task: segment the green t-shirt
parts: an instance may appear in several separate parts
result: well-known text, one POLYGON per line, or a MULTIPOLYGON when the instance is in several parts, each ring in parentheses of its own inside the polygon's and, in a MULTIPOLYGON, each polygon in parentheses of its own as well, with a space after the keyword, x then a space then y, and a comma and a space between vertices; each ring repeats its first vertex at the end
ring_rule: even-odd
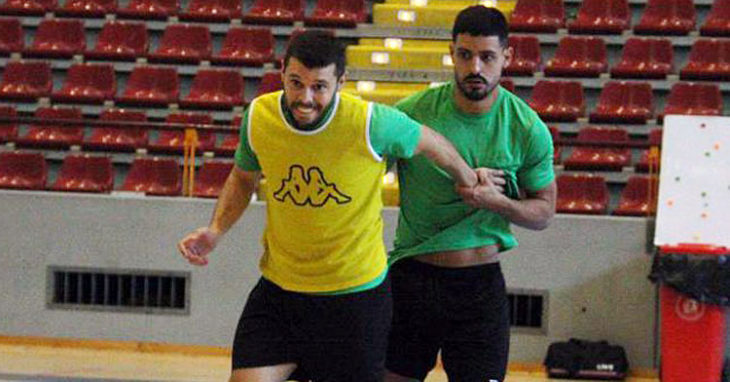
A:
MULTIPOLYGON (((422 124, 415 121, 402 112, 392 107, 372 102, 372 109, 370 117, 369 136, 369 142, 374 152, 383 157, 394 158, 408 158, 412 157, 420 140, 422 124)), ((247 109, 243 116, 240 128, 240 142, 235 154, 235 162, 238 167, 246 171, 260 171, 261 167, 255 154, 250 145, 248 137, 248 126, 249 114, 247 109)), ((332 106, 336 103, 332 101, 319 120, 311 125, 305 126, 298 126, 291 113, 284 103, 284 98, 282 96, 281 111, 288 124, 300 130, 316 130, 329 120, 334 111, 332 106)), ((358 292, 377 287, 383 282, 387 274, 387 270, 373 280, 362 285, 338 291, 321 293, 325 295, 335 295, 358 292)))
MULTIPOLYGON (((503 170, 515 178, 518 187, 531 191, 537 191, 549 185, 555 178, 552 162, 553 148, 551 136, 547 127, 526 103, 513 94, 500 87, 497 98, 488 112, 481 114, 469 114, 458 110, 453 98, 454 84, 449 83, 419 92, 399 102, 396 107, 414 119, 444 135, 457 149, 471 167, 486 167, 503 170)), ((476 209, 465 204, 454 188, 454 181, 450 176, 422 155, 398 161, 401 206, 394 248, 389 254, 389 263, 414 255, 443 251, 464 249, 496 244, 504 251, 516 246, 517 242, 511 231, 509 221, 497 213, 484 209, 476 209)))
MULTIPOLYGON (((412 158, 421 136, 421 123, 415 121, 402 112, 392 107, 376 103, 372 103, 369 132, 370 144, 375 152, 381 156, 391 158, 412 158)), ((249 115, 247 109, 243 116, 240 128, 240 142, 235 154, 235 163, 242 169, 248 171, 261 171, 259 162, 248 141, 248 123, 249 115)), ((316 130, 325 121, 329 120, 329 116, 333 113, 332 106, 336 102, 332 102, 321 118, 311 126, 298 127, 286 106, 282 104, 282 113, 290 125, 303 130, 316 130)))

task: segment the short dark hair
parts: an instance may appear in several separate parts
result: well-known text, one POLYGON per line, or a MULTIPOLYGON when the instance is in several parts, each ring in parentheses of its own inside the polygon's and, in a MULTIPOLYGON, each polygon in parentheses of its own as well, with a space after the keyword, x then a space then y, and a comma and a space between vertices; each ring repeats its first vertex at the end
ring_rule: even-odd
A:
POLYGON ((473 36, 497 36, 501 46, 506 47, 508 36, 508 26, 507 21, 503 14, 497 9, 480 5, 467 7, 458 13, 452 31, 452 40, 455 42, 458 34, 467 33, 473 36))
POLYGON ((284 59, 284 69, 288 66, 289 60, 293 57, 300 61, 303 65, 310 69, 317 68, 322 68, 334 63, 336 68, 336 73, 337 79, 344 74, 346 62, 345 57, 345 47, 331 32, 319 30, 309 30, 301 32, 292 38, 287 48, 284 59))

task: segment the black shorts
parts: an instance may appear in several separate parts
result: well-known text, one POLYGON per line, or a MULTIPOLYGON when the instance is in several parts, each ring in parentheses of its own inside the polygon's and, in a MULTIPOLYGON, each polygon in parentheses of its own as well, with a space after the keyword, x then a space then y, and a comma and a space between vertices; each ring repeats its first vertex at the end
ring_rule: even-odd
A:
POLYGON ((293 362, 298 366, 290 379, 302 381, 344 381, 381 382, 384 373, 387 337, 392 317, 392 303, 389 276, 378 287, 361 292, 329 296, 306 294, 287 291, 262 277, 249 296, 237 327, 233 346, 232 369, 267 366, 293 362))
POLYGON ((387 369, 402 376, 422 380, 435 365, 440 349, 444 369, 450 381, 470 382, 503 381, 506 372, 509 344, 509 308, 504 279, 499 263, 460 268, 442 268, 408 259, 395 263, 390 270, 393 294, 393 324, 390 336, 386 364, 387 369))

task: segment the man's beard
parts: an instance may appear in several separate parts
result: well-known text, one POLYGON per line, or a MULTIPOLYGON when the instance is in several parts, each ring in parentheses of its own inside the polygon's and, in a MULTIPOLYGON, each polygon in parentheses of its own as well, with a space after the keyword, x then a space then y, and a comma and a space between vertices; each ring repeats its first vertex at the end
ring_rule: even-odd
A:
POLYGON ((462 80, 463 81, 456 80, 457 86, 462 94, 468 99, 472 101, 480 101, 484 99, 495 89, 495 85, 490 85, 488 81, 482 77, 478 75, 469 75, 462 80), (466 82, 470 80, 477 80, 485 84, 484 90, 477 90, 479 89, 469 90, 466 86, 466 82))

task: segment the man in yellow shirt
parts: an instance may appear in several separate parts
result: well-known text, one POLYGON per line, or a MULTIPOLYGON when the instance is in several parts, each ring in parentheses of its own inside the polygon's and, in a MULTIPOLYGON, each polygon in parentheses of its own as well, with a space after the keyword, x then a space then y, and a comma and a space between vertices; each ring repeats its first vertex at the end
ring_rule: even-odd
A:
POLYGON ((263 239, 264 251, 260 263, 262 277, 249 296, 234 339, 232 381, 276 382, 296 378, 300 380, 378 382, 383 378, 386 346, 392 313, 392 305, 385 250, 382 237, 381 196, 382 178, 385 172, 385 157, 407 158, 421 154, 434 162, 463 188, 475 187, 477 175, 444 138, 392 108, 368 102, 339 91, 344 83, 345 56, 343 47, 331 34, 310 30, 294 38, 286 52, 282 77, 285 90, 263 95, 253 100, 242 121, 241 142, 235 157, 236 163, 223 188, 210 224, 187 235, 178 245, 181 254, 193 265, 206 265, 210 254, 223 234, 236 222, 246 208, 260 173, 267 178, 267 221, 263 239))

